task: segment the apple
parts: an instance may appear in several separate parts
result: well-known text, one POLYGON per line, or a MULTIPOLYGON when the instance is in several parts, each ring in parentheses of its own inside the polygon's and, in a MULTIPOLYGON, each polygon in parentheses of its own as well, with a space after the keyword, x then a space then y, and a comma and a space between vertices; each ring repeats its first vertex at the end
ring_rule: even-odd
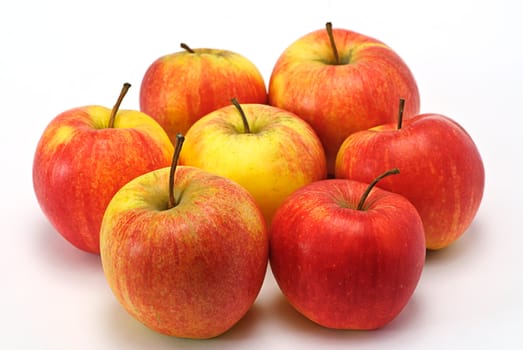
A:
POLYGON ((336 160, 335 177, 340 178, 347 178, 360 181, 369 181, 374 174, 395 165, 402 169, 402 175, 384 181, 380 186, 384 189, 401 194, 412 202, 419 212, 424 224, 427 248, 433 250, 444 248, 456 241, 467 229, 476 215, 483 195, 485 176, 483 162, 477 147, 468 132, 455 121, 443 115, 427 113, 415 116, 403 122, 400 117, 398 123, 389 123, 350 135, 341 146, 336 160))
POLYGON ((142 80, 139 99, 141 110, 156 119, 168 133, 173 143, 177 133, 184 134, 195 121, 214 110, 229 104, 231 98, 235 97, 246 103, 267 103, 267 91, 263 77, 255 65, 249 60, 238 53, 226 50, 205 48, 193 49, 182 43, 182 51, 165 55, 155 60, 148 68, 142 80))
POLYGON ((197 168, 185 166, 176 166, 181 142, 177 142, 171 168, 158 169, 138 177, 123 186, 114 196, 106 210, 101 229, 101 258, 104 274, 116 298, 133 317, 155 331, 168 335, 186 338, 211 338, 222 334, 239 321, 254 303, 264 279, 268 261, 268 238, 266 225, 257 204, 247 191, 232 181, 197 168))
POLYGON ((392 121, 392 116, 396 109, 398 98, 405 98, 408 102, 405 108, 405 119, 419 112, 420 100, 417 84, 409 68, 396 52, 382 42, 368 36, 344 29, 332 29, 332 24, 328 22, 325 30, 318 30, 301 37, 285 49, 277 61, 270 77, 268 93, 269 104, 291 111, 310 123, 320 137, 326 152, 329 175, 333 175, 337 151, 346 137, 355 132, 392 121))
POLYGON ((379 176, 370 184, 344 179, 329 179, 308 184, 290 195, 276 212, 270 228, 270 266, 280 289, 291 305, 305 317, 327 328, 367 330, 383 327, 397 316, 404 308, 413 294, 421 276, 425 260, 425 244, 422 221, 414 206, 403 196, 374 187, 382 178, 400 172, 393 168, 379 176))
POLYGON ((99 231, 103 215, 107 205, 116 191, 131 179, 146 172, 169 165, 172 157, 173 145, 165 132, 155 120, 143 113, 132 110, 118 110, 123 98, 130 86, 126 82, 114 107, 110 109, 97 105, 92 105, 70 109, 56 116, 47 126, 40 139, 35 152, 32 173, 34 190, 41 209, 55 229, 68 241, 82 251, 99 254, 99 231))
POLYGON ((272 106, 260 104, 239 104, 237 99, 233 99, 233 104, 216 110, 198 120, 187 132, 185 144, 180 156, 180 164, 194 166, 235 181, 245 188, 253 195, 261 209, 268 224, 275 210, 288 195, 303 185, 326 177, 326 163, 324 150, 318 137, 312 128, 304 121, 294 114, 272 106))

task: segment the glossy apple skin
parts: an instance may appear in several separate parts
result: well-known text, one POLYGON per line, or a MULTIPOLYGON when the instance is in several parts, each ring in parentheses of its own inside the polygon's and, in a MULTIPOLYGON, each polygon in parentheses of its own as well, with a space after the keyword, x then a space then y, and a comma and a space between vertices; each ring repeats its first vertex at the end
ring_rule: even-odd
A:
POLYGON ((330 179, 312 183, 298 190, 286 199, 274 216, 270 230, 270 265, 279 287, 292 306, 307 318, 325 327, 337 329, 349 329, 368 330, 383 327, 398 315, 408 302, 415 290, 421 275, 425 259, 425 243, 422 223, 418 213, 411 203, 400 195, 374 188, 365 202, 364 210, 356 210, 360 198, 368 184, 340 179, 330 179))
POLYGON ((141 112, 121 110, 117 113, 114 128, 108 128, 111 110, 100 106, 87 106, 68 110, 55 117, 46 127, 36 148, 33 163, 33 184, 36 197, 42 210, 53 226, 64 238, 79 249, 95 254, 99 254, 99 231, 103 215, 109 201, 119 188, 138 175, 170 165, 174 148, 167 135, 156 121, 141 112))
POLYGON ((419 91, 414 76, 402 58, 387 45, 371 37, 344 29, 334 29, 333 33, 339 54, 341 64, 336 66, 330 42, 326 30, 318 30, 301 37, 284 50, 275 65, 270 78, 268 92, 269 104, 291 111, 310 123, 320 137, 326 152, 329 174, 334 174, 334 167, 337 151, 346 137, 355 132, 393 121, 397 118, 398 102, 401 97, 406 100, 404 119, 419 113, 420 103, 419 91))
POLYGON ((167 210, 168 196, 169 168, 157 170, 139 177, 125 185, 113 198, 106 211, 101 230, 101 256, 104 273, 117 299, 132 316, 150 328, 164 334, 187 338, 212 338, 225 332, 240 320, 253 304, 264 280, 268 259, 268 240, 267 229, 261 213, 254 200, 246 190, 229 180, 192 167, 177 166, 175 182, 175 195, 178 205, 167 210))
POLYGON ((327 177, 325 154, 319 138, 311 127, 296 115, 272 106, 257 104, 241 104, 242 108, 250 125, 251 133, 245 133, 240 113, 235 106, 231 105, 212 112, 195 123, 185 135, 185 143, 180 155, 180 164, 196 166, 212 173, 232 179, 248 190, 255 198, 269 224, 276 209, 287 196, 295 190, 308 183, 322 179, 327 177))
POLYGON ((152 116, 159 122, 169 135, 173 144, 177 133, 185 134, 191 125, 201 117, 219 108, 230 104, 231 98, 236 98, 242 103, 267 103, 267 90, 263 77, 257 68, 250 60, 239 54, 228 50, 208 49, 194 49, 195 53, 181 51, 163 56, 154 61, 148 68, 144 76, 141 84, 139 101, 141 110, 152 116))
POLYGON ((405 121, 401 129, 397 131, 397 123, 387 124, 353 134, 346 139, 340 149, 337 157, 335 175, 339 178, 346 178, 362 181, 370 181, 375 174, 393 167, 401 168, 401 176, 390 177, 382 181, 379 186, 387 190, 401 194, 410 200, 417 209, 424 223, 427 248, 433 250, 445 248, 457 240, 466 230, 473 220, 479 208, 484 191, 485 173, 483 163, 478 149, 469 134, 455 121, 445 116, 437 114, 422 114, 405 121))

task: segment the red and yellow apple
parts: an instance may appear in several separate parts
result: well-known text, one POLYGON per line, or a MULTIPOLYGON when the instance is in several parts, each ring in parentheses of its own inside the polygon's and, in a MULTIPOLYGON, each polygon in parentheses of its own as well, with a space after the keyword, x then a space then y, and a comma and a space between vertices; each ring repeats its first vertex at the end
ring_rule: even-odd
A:
POLYGON ((404 309, 414 292, 422 272, 425 259, 425 244, 422 221, 414 206, 403 196, 374 187, 380 179, 398 171, 394 170, 383 174, 370 184, 344 179, 332 179, 314 182, 301 188, 289 196, 278 209, 274 216, 270 230, 270 265, 276 280, 282 292, 293 307, 309 319, 327 328, 368 330, 382 327, 391 321, 404 309))
POLYGON ((420 99, 416 81, 408 66, 393 49, 380 41, 365 35, 344 29, 333 29, 327 22, 327 30, 318 30, 301 37, 284 50, 274 66, 270 79, 268 91, 269 104, 291 111, 310 123, 320 137, 326 152, 329 174, 333 175, 336 155, 341 144, 351 133, 378 125, 393 121, 399 98, 405 98, 408 102, 405 108, 405 119, 419 113, 420 99))
POLYGON ((403 171, 401 176, 386 179, 379 185, 384 189, 401 194, 412 202, 419 212, 424 224, 427 249, 440 249, 448 246, 459 238, 468 228, 476 214, 483 196, 485 176, 483 163, 479 151, 471 137, 456 121, 439 114, 421 114, 403 122, 386 124, 352 134, 342 144, 337 156, 335 174, 337 178, 346 178, 364 182, 372 179, 373 175, 392 166, 397 166, 403 171))
POLYGON ((99 231, 103 215, 109 201, 119 188, 138 175, 170 165, 173 146, 166 133, 155 120, 141 112, 130 110, 118 110, 120 102, 130 85, 125 84, 119 100, 112 110, 101 106, 94 105, 70 109, 55 117, 44 130, 35 152, 33 166, 33 183, 36 197, 44 213, 54 227, 62 236, 79 249, 93 253, 99 253, 99 231))
POLYGON ((192 49, 183 44, 184 50, 162 56, 153 62, 148 68, 142 80, 139 101, 141 110, 156 119, 166 131, 173 143, 177 133, 185 134, 189 128, 196 120, 209 113, 230 103, 231 98, 235 97, 245 103, 267 103, 267 92, 264 80, 254 63, 238 53, 226 50, 204 48, 192 49))
POLYGON ((132 316, 153 330, 168 335, 186 338, 212 338, 225 332, 240 320, 254 303, 265 277, 268 258, 268 238, 266 226, 262 215, 252 196, 244 189, 232 181, 193 167, 179 166, 171 178, 169 168, 164 168, 139 176, 122 187, 115 195, 107 208, 101 228, 101 259, 104 272, 111 289, 119 302, 132 316))
POLYGON ((260 104, 235 104, 223 107, 201 118, 187 131, 185 144, 180 156, 180 163, 201 168, 212 173, 229 178, 240 184, 253 195, 269 224, 275 210, 288 195, 303 185, 326 177, 326 163, 324 151, 317 135, 307 123, 292 113, 272 106, 260 104))

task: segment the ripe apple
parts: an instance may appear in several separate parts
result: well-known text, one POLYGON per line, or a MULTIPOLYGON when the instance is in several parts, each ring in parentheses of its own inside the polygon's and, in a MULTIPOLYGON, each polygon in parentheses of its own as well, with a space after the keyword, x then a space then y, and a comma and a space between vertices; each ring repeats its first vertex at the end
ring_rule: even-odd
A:
POLYGON ((270 230, 270 265, 279 287, 292 306, 307 318, 325 327, 339 329, 353 329, 366 330, 380 328, 395 318, 409 301, 420 279, 425 259, 425 245, 423 227, 420 217, 413 205, 403 196, 374 187, 383 177, 400 172, 394 169, 382 174, 370 184, 344 179, 330 179, 308 184, 290 195, 276 212, 270 230))
POLYGON ((33 166, 33 183, 36 197, 44 213, 54 227, 62 236, 79 249, 93 253, 99 254, 99 231, 105 208, 116 191, 131 179, 146 172, 169 165, 172 156, 173 146, 166 133, 155 120, 141 112, 130 110, 119 110, 120 103, 131 84, 124 84, 121 95, 112 110, 101 106, 94 105, 70 109, 55 117, 45 129, 35 151, 33 166))
POLYGON ((185 134, 191 125, 201 117, 213 111, 230 103, 231 98, 235 97, 246 103, 267 103, 267 91, 263 77, 255 65, 249 60, 240 54, 226 50, 202 48, 198 49, 191 49, 185 44, 181 44, 183 51, 168 54, 157 59, 148 68, 142 80, 140 92, 140 109, 157 120, 167 132, 173 143, 177 133, 185 134))
POLYGON ((261 104, 240 104, 233 98, 233 105, 223 107, 205 116, 195 123, 187 132, 185 144, 180 156, 180 164, 192 165, 233 180, 243 186, 253 195, 269 224, 275 210, 288 195, 298 188, 306 184, 326 177, 326 163, 324 151, 320 141, 312 128, 304 121, 292 113, 275 107, 261 104))
POLYGON ((172 169, 165 168, 150 172, 132 180, 118 191, 107 208, 101 228, 101 260, 105 275, 114 294, 123 307, 135 318, 153 330, 168 335, 187 338, 210 338, 222 334, 238 322, 253 304, 264 280, 268 259, 268 238, 266 226, 262 215, 252 196, 244 189, 234 182, 193 167, 179 166, 174 172, 177 157, 175 152, 172 169))
POLYGON ((269 104, 291 111, 310 123, 319 136, 325 149, 329 174, 333 176, 336 155, 339 147, 348 135, 354 132, 392 121, 399 97, 408 100, 405 110, 405 118, 419 113, 420 99, 416 82, 410 70, 403 60, 390 47, 375 39, 355 32, 343 29, 333 29, 329 21, 326 26, 326 30, 318 30, 301 37, 284 50, 274 67, 270 79, 268 92, 269 104))
POLYGON ((387 179, 379 185, 384 189, 401 194, 411 201, 419 212, 424 224, 427 248, 435 250, 446 247, 459 238, 468 228, 476 214, 483 196, 485 176, 483 163, 479 151, 469 134, 455 121, 445 116, 437 114, 421 114, 402 122, 386 124, 350 135, 341 146, 337 156, 335 174, 336 178, 346 178, 361 181, 369 181, 374 174, 395 165, 402 169, 402 176, 387 179))

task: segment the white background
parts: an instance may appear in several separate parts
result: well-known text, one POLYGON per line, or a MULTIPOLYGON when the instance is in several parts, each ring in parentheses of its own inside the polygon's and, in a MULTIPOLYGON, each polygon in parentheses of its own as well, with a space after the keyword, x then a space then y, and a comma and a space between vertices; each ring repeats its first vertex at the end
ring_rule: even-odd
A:
POLYGON ((0 300, 0 349, 172 349, 185 348, 270 349, 379 349, 523 348, 523 274, 521 214, 523 143, 520 130, 523 95, 522 7, 515 1, 303 1, 120 1, 4 1, 0 6, 0 153, 1 159, 0 300), (285 303, 270 273, 252 310, 231 331, 213 340, 197 341, 171 338, 153 332, 134 320, 120 307, 106 284, 98 257, 72 248, 47 222, 35 200, 31 176, 32 160, 37 141, 50 119, 66 109, 94 103, 111 107, 124 81, 134 84, 121 108, 137 110, 139 85, 146 68, 159 56, 179 50, 182 41, 193 47, 223 48, 239 52, 255 63, 268 81, 274 62, 290 43, 310 31, 323 28, 326 21, 381 39, 401 55, 414 73, 421 91, 421 112, 437 112, 453 118, 468 130, 481 152, 486 168, 486 187, 483 201, 476 219, 465 235, 450 248, 428 254, 423 276, 410 303, 394 321, 379 331, 366 332, 326 330, 304 319, 285 303))

